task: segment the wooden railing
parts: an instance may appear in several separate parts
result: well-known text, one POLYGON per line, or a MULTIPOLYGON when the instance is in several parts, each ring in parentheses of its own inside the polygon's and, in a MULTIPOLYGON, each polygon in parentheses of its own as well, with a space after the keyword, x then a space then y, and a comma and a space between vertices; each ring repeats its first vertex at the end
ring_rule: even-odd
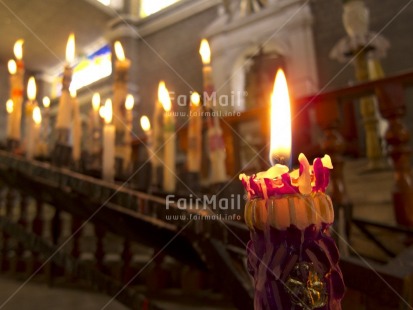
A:
MULTIPOLYGON (((42 271, 51 281, 62 272, 58 267, 64 267, 71 278, 81 277, 99 290, 117 298, 126 305, 138 309, 160 309, 157 303, 129 285, 141 271, 131 268, 132 252, 132 243, 136 242, 157 249, 161 249, 180 262, 201 270, 207 270, 221 280, 219 284, 239 309, 252 309, 252 288, 244 265, 245 253, 245 244, 249 238, 249 233, 243 222, 229 221, 191 221, 191 216, 205 215, 205 210, 181 209, 172 204, 167 211, 163 194, 154 195, 134 190, 130 180, 124 183, 110 183, 63 168, 58 168, 48 163, 27 160, 0 150, 0 178, 2 188, 0 225, 2 237, 1 267, 3 271, 23 270, 32 275, 42 271), (109 231, 122 237, 123 250, 120 254, 123 263, 117 275, 110 274, 105 266, 106 251, 103 240, 109 231), (84 264, 80 258, 82 253, 80 235, 86 221, 95 224, 95 244, 93 252, 93 264, 84 264), (70 240, 63 236, 62 213, 70 214, 71 218, 69 230, 70 240), (25 248, 31 251, 31 261, 27 263, 25 248), (175 215, 179 220, 173 221, 167 220, 166 215, 175 215), (48 210, 50 217, 44 217, 48 210)), ((386 137, 395 171, 395 185, 394 198, 396 215, 400 224, 413 225, 412 187, 408 133, 402 120, 407 107, 403 95, 404 89, 413 83, 413 72, 400 75, 295 100, 293 107, 295 152, 305 152, 309 158, 326 153, 331 154, 335 168, 332 174, 332 195, 335 205, 342 207, 350 203, 345 191, 343 176, 344 155, 357 153, 350 147, 348 139, 357 139, 353 132, 354 121, 346 118, 352 115, 350 107, 355 100, 363 96, 377 94, 381 114, 390 123, 386 137), (310 126, 317 126, 322 132, 321 143, 311 140, 309 130, 310 126), (310 109, 316 113, 315 124, 311 121, 310 109)), ((262 107, 242 113, 239 117, 225 118, 221 120, 227 148, 227 171, 234 177, 245 168, 239 156, 244 137, 238 135, 243 125, 249 122, 258 122, 258 134, 263 142, 255 149, 260 153, 262 170, 266 169, 267 148, 269 122, 266 108, 262 107)), ((390 292, 392 303, 396 305, 411 279, 411 273, 407 272, 401 276, 396 271, 388 277, 397 284, 397 294, 390 292)), ((345 261, 346 274, 352 287, 366 294, 379 294, 380 290, 373 292, 363 289, 363 285, 350 280, 354 274, 352 261, 345 261)), ((376 279, 377 274, 387 278, 389 270, 377 270, 357 265, 371 279, 376 279)), ((186 127, 179 132, 181 148, 185 149, 186 127)), ((162 260, 153 255, 154 264, 158 267, 162 260)))

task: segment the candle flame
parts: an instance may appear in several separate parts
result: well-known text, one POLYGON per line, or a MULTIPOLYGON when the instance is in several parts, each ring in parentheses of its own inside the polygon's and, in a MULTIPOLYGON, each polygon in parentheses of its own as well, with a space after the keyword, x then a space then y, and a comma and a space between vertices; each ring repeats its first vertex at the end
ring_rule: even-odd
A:
POLYGON ((32 117, 33 117, 33 121, 34 121, 36 125, 40 125, 42 120, 41 112, 39 107, 37 105, 35 108, 34 106, 32 117))
POLYGON ((23 56, 23 46, 22 48, 24 41, 23 39, 20 39, 16 41, 13 48, 14 54, 17 60, 22 60, 23 56))
POLYGON ((107 99, 105 103, 104 113, 104 119, 106 124, 110 124, 112 122, 113 114, 112 107, 112 103, 111 99, 107 99))
POLYGON ((14 113, 13 112, 14 108, 14 104, 12 99, 8 99, 6 103, 6 110, 8 114, 14 113))
POLYGON ((151 126, 149 118, 145 115, 143 115, 140 120, 140 122, 142 129, 146 132, 148 132, 151 128, 151 126))
POLYGON ((133 109, 134 105, 134 99, 133 95, 129 94, 128 94, 125 101, 125 106, 126 110, 130 110, 129 111, 133 109))
POLYGON ((43 105, 45 108, 49 108, 50 106, 50 98, 46 96, 44 97, 43 97, 42 101, 43 105))
POLYGON ((74 33, 71 33, 68 38, 66 49, 66 61, 69 65, 70 64, 74 61, 75 57, 75 37, 74 33))
POLYGON ((287 165, 290 161, 291 149, 291 121, 290 100, 287 82, 284 72, 280 69, 277 72, 274 85, 274 89, 271 98, 271 130, 270 153, 270 160, 273 166, 278 163, 287 165))
POLYGON ((168 89, 167 89, 164 81, 162 81, 159 83, 158 92, 158 99, 159 101, 162 105, 165 111, 168 112, 171 110, 172 106, 169 94, 168 89))
POLYGON ((123 61, 125 60, 125 54, 122 45, 119 41, 116 41, 114 44, 115 53, 118 60, 123 61))
POLYGON ((100 100, 101 102, 100 94, 98 93, 94 93, 92 99, 92 107, 94 111, 98 111, 100 107, 100 100))
POLYGON ((17 70, 17 66, 15 61, 13 59, 8 61, 8 70, 11 75, 12 75, 16 74, 17 70))
POLYGON ((211 60, 211 53, 208 41, 205 39, 204 38, 201 42, 200 48, 199 52, 201 56, 203 64, 206 65, 210 64, 211 60))
POLYGON ((105 107, 103 104, 99 109, 99 115, 103 120, 105 117, 105 107))
POLYGON ((200 96, 197 92, 193 92, 195 93, 192 93, 191 98, 191 103, 196 106, 198 106, 200 103, 200 96))
POLYGON ((29 99, 29 100, 33 101, 35 100, 37 91, 36 86, 35 78, 34 77, 30 77, 28 81, 27 92, 27 96, 29 99))

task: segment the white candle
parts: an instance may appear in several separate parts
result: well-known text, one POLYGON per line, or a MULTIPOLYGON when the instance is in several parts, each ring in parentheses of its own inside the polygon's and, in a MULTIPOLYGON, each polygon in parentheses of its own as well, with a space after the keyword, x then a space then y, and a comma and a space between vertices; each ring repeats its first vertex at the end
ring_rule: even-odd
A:
POLYGON ((16 59, 15 66, 16 67, 15 71, 12 75, 11 81, 12 86, 10 99, 11 98, 14 104, 12 121, 13 123, 12 128, 12 132, 11 139, 19 141, 21 138, 21 124, 22 112, 23 98, 24 76, 24 71, 25 71, 23 59, 23 46, 24 40, 20 39, 15 42, 13 50, 16 59))
POLYGON ((176 188, 175 155, 176 141, 175 128, 175 120, 171 114, 172 106, 168 91, 166 87, 162 87, 160 92, 160 96, 159 101, 161 102, 165 112, 164 113, 163 133, 164 141, 164 154, 163 158, 164 162, 163 177, 163 190, 166 192, 174 192, 176 188))
POLYGON ((187 167, 189 172, 198 173, 200 172, 201 163, 202 147, 202 120, 201 113, 200 98, 199 94, 195 92, 191 96, 191 102, 189 119, 188 134, 188 144, 187 163, 187 167))
POLYGON ((99 116, 99 111, 101 107, 100 105, 101 99, 99 93, 94 93, 92 100, 92 108, 89 115, 89 145, 88 150, 90 154, 96 154, 100 152, 101 124, 101 120, 99 116))
POLYGON ((90 127, 92 130, 99 129, 100 125, 99 112, 101 99, 100 98, 100 94, 98 93, 94 93, 92 99, 92 106, 90 122, 90 127))
POLYGON ((80 113, 79 108, 79 104, 77 99, 77 95, 76 91, 72 91, 71 94, 72 103, 73 109, 73 139, 72 156, 74 161, 76 162, 80 160, 81 154, 81 137, 82 133, 80 113))
POLYGON ((159 161, 156 157, 153 144, 153 131, 152 131, 150 122, 149 118, 145 115, 141 117, 140 122, 141 126, 145 133, 147 138, 146 145, 147 150, 149 159, 151 163, 151 180, 152 184, 156 185, 158 184, 157 175, 157 170, 159 161))
MULTIPOLYGON (((164 81, 160 81, 158 88, 158 100, 156 101, 154 115, 152 123, 153 127, 153 133, 152 131, 153 141, 153 149, 154 151, 152 161, 152 165, 155 171, 161 165, 160 158, 163 158, 162 153, 163 133, 162 129, 163 115, 163 108, 161 103, 159 99, 161 95, 163 88, 165 88, 165 84, 164 81)), ((157 173, 155 173, 153 180, 155 185, 159 183, 157 179, 157 173)))
POLYGON ((49 146, 50 124, 50 109, 49 111, 50 103, 50 98, 46 96, 42 98, 42 101, 44 109, 42 115, 42 123, 39 136, 39 155, 47 156, 49 153, 49 146))
POLYGON ((132 153, 132 146, 131 142, 132 142, 131 136, 132 132, 133 116, 134 98, 132 94, 128 94, 126 98, 125 104, 126 114, 126 123, 127 129, 125 133, 125 143, 123 169, 124 171, 128 171, 130 165, 132 153))
POLYGON ((11 138, 11 135, 13 123, 13 103, 12 99, 8 99, 6 103, 6 110, 8 114, 7 121, 7 137, 10 138, 11 138))
POLYGON ((26 155, 27 159, 33 159, 34 156, 38 155, 39 151, 39 136, 41 124, 41 120, 42 120, 40 108, 37 106, 35 106, 32 113, 32 120, 31 124, 32 124, 29 136, 26 155))
POLYGON ((105 123, 103 134, 103 171, 102 175, 104 180, 109 181, 113 181, 115 173, 115 127, 112 123, 112 113, 113 115, 112 107, 112 103, 110 99, 107 99, 105 103, 104 115, 105 123))
MULTIPOLYGON (((210 117, 208 120, 208 130, 207 134, 208 138, 209 155, 210 163, 210 183, 212 184, 221 183, 227 181, 226 166, 225 162, 226 156, 225 144, 223 138, 223 134, 218 117, 210 117)), ((214 88, 212 77, 211 58, 211 54, 208 42, 204 39, 201 43, 200 52, 202 58, 203 66, 204 92, 208 94, 211 99, 214 88)), ((208 108, 212 109, 212 104, 209 99, 206 103, 208 108)))
MULTIPOLYGON (((69 91, 73 71, 71 65, 74 60, 75 54, 75 38, 73 32, 68 39, 66 50, 66 64, 64 70, 63 78, 62 83, 62 93, 59 102, 57 117, 56 122, 56 129, 66 130, 70 130, 72 121, 72 102, 69 91)), ((65 140, 61 142, 66 142, 65 140)))
POLYGON ((130 60, 126 58, 123 48, 120 42, 116 41, 114 44, 115 53, 116 57, 115 66, 115 79, 113 95, 113 109, 114 119, 113 121, 116 128, 117 132, 125 132, 125 116, 123 104, 124 104, 127 94, 128 71, 131 65, 130 60))
POLYGON ((148 152, 149 159, 152 163, 152 167, 154 167, 154 162, 158 160, 155 159, 155 155, 153 147, 153 133, 151 129, 151 126, 149 118, 145 115, 143 115, 140 120, 140 123, 142 128, 146 135, 147 139, 146 145, 148 152))
POLYGON ((8 62, 8 70, 10 74, 10 97, 13 101, 13 112, 10 117, 11 126, 9 135, 7 137, 12 140, 20 141, 21 137, 21 119, 22 113, 23 91, 23 84, 24 66, 22 61, 19 61, 20 67, 18 68, 16 63, 13 59, 8 62))
POLYGON ((33 114, 34 109, 37 105, 36 98, 37 89, 36 88, 36 83, 34 77, 30 77, 28 81, 27 92, 28 101, 26 102, 25 113, 25 129, 24 136, 26 148, 27 157, 32 158, 34 153, 34 149, 33 132, 34 125, 33 114))

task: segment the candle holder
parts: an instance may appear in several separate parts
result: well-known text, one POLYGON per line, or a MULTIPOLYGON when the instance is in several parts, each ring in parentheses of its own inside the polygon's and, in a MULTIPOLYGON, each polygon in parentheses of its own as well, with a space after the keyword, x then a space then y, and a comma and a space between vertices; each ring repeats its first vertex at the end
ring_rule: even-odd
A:
POLYGON ((20 145, 20 141, 18 140, 8 138, 6 142, 6 148, 9 152, 14 153, 18 150, 20 145))
POLYGON ((324 193, 328 183, 329 173, 328 169, 332 168, 330 158, 316 159, 313 166, 314 173, 310 174, 311 169, 305 157, 300 155, 300 169, 290 174, 286 172, 280 171, 270 176, 269 172, 256 176, 248 177, 242 174, 240 177, 248 194, 248 198, 245 208, 245 221, 250 230, 251 239, 247 245, 248 269, 254 280, 255 292, 254 309, 292 309, 299 307, 306 309, 341 309, 341 300, 344 295, 345 288, 342 274, 338 265, 339 253, 334 241, 329 232, 329 228, 334 220, 333 206, 330 198, 324 193))
POLYGON ((140 170, 139 171, 139 172, 135 174, 132 178, 131 184, 133 188, 139 191, 148 192, 150 192, 154 189, 150 188, 152 187, 152 165, 151 163, 147 161, 143 162, 139 161, 141 162, 134 162, 133 165, 134 171, 140 170))

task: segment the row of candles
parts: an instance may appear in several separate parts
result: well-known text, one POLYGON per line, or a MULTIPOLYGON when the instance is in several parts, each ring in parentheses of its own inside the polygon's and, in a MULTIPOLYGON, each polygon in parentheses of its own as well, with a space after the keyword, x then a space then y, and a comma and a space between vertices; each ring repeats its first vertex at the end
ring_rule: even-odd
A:
MULTIPOLYGON (((115 41, 114 48, 116 57, 115 66, 115 79, 113 93, 113 100, 107 99, 104 105, 100 107, 100 95, 95 93, 92 99, 92 106, 89 124, 92 137, 97 137, 90 145, 89 153, 100 153, 100 136, 103 132, 102 147, 102 177, 107 180, 113 180, 115 173, 115 158, 122 158, 122 167, 125 172, 130 168, 132 151, 131 140, 134 100, 133 96, 127 93, 127 74, 132 62, 126 58, 121 42, 115 41), (100 118, 105 121, 102 129, 100 118)), ((142 116, 140 121, 142 128, 147 136, 147 145, 149 156, 153 169, 153 178, 157 175, 156 171, 161 167, 163 171, 163 189, 169 193, 176 190, 176 173, 175 169, 176 153, 175 120, 172 110, 173 106, 165 82, 161 81, 158 88, 158 98, 155 108, 152 126, 148 116, 142 116)), ((72 145, 72 158, 74 162, 80 161, 82 132, 79 105, 75 91, 69 90, 73 72, 72 67, 75 57, 75 39, 72 33, 67 41, 66 58, 62 82, 62 92, 59 102, 56 118, 57 144, 72 145), (72 142, 68 139, 72 135, 72 142)), ((50 119, 50 100, 47 96, 43 99, 44 111, 43 127, 46 134, 39 135, 42 121, 42 113, 36 101, 36 90, 35 79, 30 77, 27 89, 28 101, 25 106, 25 140, 24 146, 27 158, 31 159, 36 155, 47 155, 48 151, 47 143, 50 119)), ((18 40, 14 47, 15 60, 9 60, 10 85, 10 99, 6 105, 9 114, 7 136, 8 140, 17 144, 22 140, 20 134, 22 111, 24 70, 23 55, 23 40, 18 40)), ((187 170, 191 173, 200 174, 202 151, 202 129, 201 96, 194 91, 191 96, 188 130, 187 170)), ((227 180, 225 164, 225 148, 219 120, 210 118, 207 123, 208 127, 207 134, 210 163, 210 184, 221 183, 227 180)), ((214 90, 212 81, 211 56, 208 41, 202 40, 200 50, 203 64, 204 90, 207 94, 206 98, 214 98, 210 95, 214 90)), ((204 102, 207 109, 212 109, 212 102, 204 102)))

